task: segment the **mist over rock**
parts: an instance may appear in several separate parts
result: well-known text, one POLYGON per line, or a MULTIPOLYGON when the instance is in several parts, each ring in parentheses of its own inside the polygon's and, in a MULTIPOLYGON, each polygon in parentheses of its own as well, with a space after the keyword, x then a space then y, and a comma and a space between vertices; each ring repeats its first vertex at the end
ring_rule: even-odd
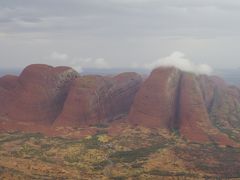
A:
POLYGON ((203 74, 210 75, 213 71, 213 69, 207 64, 197 64, 192 61, 192 60, 187 58, 183 52, 179 51, 176 51, 174 52, 168 56, 161 58, 151 63, 145 65, 146 68, 151 69, 161 67, 169 68, 170 67, 174 67, 183 71, 193 73, 197 75, 203 74))

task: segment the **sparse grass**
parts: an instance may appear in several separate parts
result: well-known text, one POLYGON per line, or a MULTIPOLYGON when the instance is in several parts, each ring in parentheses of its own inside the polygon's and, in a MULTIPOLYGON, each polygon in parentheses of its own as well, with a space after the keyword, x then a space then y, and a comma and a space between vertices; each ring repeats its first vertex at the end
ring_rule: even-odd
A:
POLYGON ((74 163, 79 161, 79 155, 77 154, 69 154, 65 156, 64 155, 64 160, 70 163, 74 163))
POLYGON ((124 176, 114 176, 116 177, 112 177, 109 179, 114 180, 126 180, 128 178, 124 176))
POLYGON ((52 146, 51 144, 41 144, 41 149, 45 151, 49 150, 52 146))
POLYGON ((8 175, 10 177, 17 177, 17 179, 33 179, 33 176, 32 176, 25 174, 23 174, 25 173, 12 168, 8 168, 6 167, 0 166, 0 177, 3 177, 1 176, 5 174, 8 175))
POLYGON ((219 178, 240 178, 240 148, 228 147, 221 147, 215 144, 188 143, 182 140, 181 144, 175 142, 182 137, 164 136, 154 132, 150 132, 140 129, 135 131, 131 129, 118 136, 107 138, 106 129, 102 128, 95 135, 79 139, 69 139, 57 137, 53 138, 47 137, 37 133, 30 133, 26 134, 20 133, 2 134, 0 137, 1 150, 0 163, 0 180, 2 173, 11 174, 12 179, 17 179, 16 176, 22 177, 19 179, 58 179, 69 176, 73 179, 78 179, 80 173, 86 179, 100 179, 105 176, 110 179, 127 179, 131 178, 136 179, 147 176, 148 177, 156 176, 163 177, 175 177, 180 178, 184 177, 196 178, 200 177, 219 178), (42 171, 28 169, 31 176, 27 176, 18 169, 22 166, 27 166, 36 161, 42 165, 42 171), (172 157, 170 153, 174 153, 174 157, 177 161, 184 162, 178 164, 179 168, 172 164, 172 157), (186 170, 193 168, 197 171, 201 172, 201 175, 197 174, 192 174, 186 170), (65 176, 57 170, 62 169, 64 172, 72 171, 74 172, 65 176), (157 163, 162 160, 164 163, 165 161, 171 163, 163 167, 163 163, 157 163), (155 157, 159 157, 159 161, 149 161, 155 157), (14 165, 13 160, 15 157, 19 164, 14 165), (7 164, 5 168, 5 162, 1 161, 4 157, 7 164), (104 175, 105 170, 109 171, 108 175, 104 175), (51 168, 52 171, 45 167, 54 167, 57 169, 51 168), (183 167, 185 161, 188 167, 183 167), (161 156, 164 151, 168 152, 161 156), (149 162, 147 169, 145 165, 149 162), (175 168, 176 171, 171 169, 171 167, 175 168))
POLYGON ((95 163, 93 164, 94 170, 103 170, 105 167, 106 166, 110 163, 109 162, 108 160, 105 160, 98 163, 95 163))
POLYGON ((193 144, 183 148, 177 147, 175 148, 176 154, 179 158, 187 162, 192 161, 192 166, 204 172, 215 175, 217 174, 220 177, 240 177, 239 175, 240 163, 240 150, 239 148, 227 147, 221 147, 215 144, 193 144))
POLYGON ((42 155, 39 159, 42 161, 49 163, 55 164, 54 163, 56 162, 54 160, 49 157, 45 155, 42 155))
POLYGON ((4 143, 13 141, 22 140, 24 143, 24 141, 28 141, 31 138, 40 139, 44 137, 41 133, 28 133, 22 134, 22 133, 20 134, 16 132, 15 133, 11 133, 7 134, 4 136, 0 138, 0 144, 4 144, 4 143))
POLYGON ((172 173, 167 171, 157 170, 159 169, 155 169, 150 171, 147 173, 151 175, 164 176, 171 176, 174 174, 172 173))
POLYGON ((111 158, 116 162, 133 162, 139 159, 145 158, 152 153, 153 153, 160 149, 160 148, 164 148, 165 146, 161 144, 157 144, 157 145, 150 146, 145 148, 141 148, 129 151, 118 151, 112 154, 111 154, 110 158, 111 158))
POLYGON ((173 172, 165 171, 157 169, 156 169, 149 171, 148 174, 158 176, 166 176, 181 177, 195 177, 196 179, 197 175, 185 172, 173 172))
POLYGON ((95 149, 99 148, 99 147, 101 143, 98 139, 99 138, 95 135, 93 136, 92 137, 88 139, 84 139, 83 142, 83 143, 87 149, 95 149))

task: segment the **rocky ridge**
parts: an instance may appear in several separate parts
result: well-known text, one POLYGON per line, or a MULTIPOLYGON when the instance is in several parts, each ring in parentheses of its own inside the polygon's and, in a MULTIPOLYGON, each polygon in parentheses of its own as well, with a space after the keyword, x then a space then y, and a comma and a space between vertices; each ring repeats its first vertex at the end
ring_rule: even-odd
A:
POLYGON ((237 87, 229 86, 221 79, 213 76, 197 75, 181 71, 172 67, 158 68, 152 71, 149 77, 144 81, 140 75, 135 73, 124 73, 114 76, 102 76, 94 75, 82 76, 72 69, 68 67, 53 67, 45 65, 35 64, 25 68, 19 77, 15 76, 7 75, 0 78, 0 128, 6 131, 8 127, 20 131, 22 126, 29 128, 40 125, 44 128, 70 127, 74 128, 96 126, 96 125, 117 123, 123 121, 132 126, 143 126, 152 129, 157 128, 176 133, 190 141, 201 142, 214 142, 227 145, 232 145, 239 140, 240 134, 240 91, 237 87))

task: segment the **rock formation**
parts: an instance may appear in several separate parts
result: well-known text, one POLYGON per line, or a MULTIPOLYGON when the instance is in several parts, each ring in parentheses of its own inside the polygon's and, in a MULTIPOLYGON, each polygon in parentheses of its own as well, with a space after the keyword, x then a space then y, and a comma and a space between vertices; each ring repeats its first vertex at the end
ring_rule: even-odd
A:
POLYGON ((8 75, 0 78, 0 120, 2 123, 15 122, 28 125, 35 125, 40 124, 48 126, 54 125, 57 126, 63 125, 74 126, 80 126, 95 125, 101 123, 106 123, 127 115, 133 102, 134 97, 140 86, 142 81, 141 76, 135 73, 123 73, 113 77, 93 76, 80 76, 77 72, 70 68, 66 67, 53 67, 45 65, 35 64, 25 68, 19 77, 8 75))
POLYGON ((81 76, 75 71, 68 67, 53 67, 45 65, 36 64, 26 67, 19 76, 15 76, 7 75, 0 78, 0 128, 7 124, 11 124, 17 130, 19 124, 29 127, 39 125, 46 127, 88 127, 92 125, 109 124, 125 118, 129 124, 162 129, 172 132, 177 132, 183 137, 191 141, 204 142, 214 142, 231 145, 233 144, 229 138, 239 142, 240 134, 240 89, 233 86, 229 86, 221 79, 213 76, 197 75, 181 71, 172 67, 158 68, 152 71, 149 77, 143 82, 142 77, 135 73, 123 73, 112 77, 93 75, 81 76))
POLYGON ((77 72, 70 68, 66 67, 60 67, 54 68, 50 66, 44 65, 30 65, 23 70, 19 77, 10 76, 6 76, 0 79, 0 84, 1 88, 5 95, 1 97, 1 103, 0 107, 1 111, 1 118, 5 117, 4 118, 10 121, 13 121, 25 123, 33 123, 51 125, 62 109, 70 84, 72 80, 79 76, 77 72))
MULTIPOLYGON (((222 107, 224 103, 218 101, 226 101, 230 98, 226 98, 223 96, 231 96, 239 99, 239 93, 236 89, 230 91, 223 81, 215 77, 201 76, 197 76, 193 74, 181 71, 174 68, 158 68, 153 71, 149 77, 143 84, 136 96, 133 105, 129 114, 129 120, 132 124, 137 125, 146 126, 152 128, 159 128, 171 131, 177 131, 182 136, 189 140, 200 142, 217 142, 227 144, 233 144, 231 140, 213 123, 213 116, 217 114, 221 120, 221 113, 231 118, 226 112, 226 108, 222 107), (222 97, 217 97, 220 92, 226 92, 220 96, 222 97), (220 113, 218 107, 222 110, 220 113)), ((231 99, 225 104, 232 102, 232 106, 227 107, 232 111, 237 110, 235 100, 231 99)), ((234 118, 238 124, 240 121, 238 118, 234 118)))
POLYGON ((61 125, 76 126, 93 125, 110 122, 115 119, 119 118, 123 115, 127 115, 131 106, 136 93, 140 86, 142 81, 141 76, 135 73, 124 73, 111 78, 110 77, 94 76, 84 76, 75 80, 72 85, 64 106, 64 108, 62 112, 56 121, 55 125, 59 126, 61 125))
POLYGON ((179 86, 179 82, 181 78, 181 72, 174 68, 160 68, 154 70, 149 77, 143 84, 141 88, 137 94, 129 115, 129 121, 135 124, 140 124, 149 127, 157 127, 164 128, 168 129, 175 125, 175 121, 177 114, 177 108, 176 104, 178 96, 179 86))

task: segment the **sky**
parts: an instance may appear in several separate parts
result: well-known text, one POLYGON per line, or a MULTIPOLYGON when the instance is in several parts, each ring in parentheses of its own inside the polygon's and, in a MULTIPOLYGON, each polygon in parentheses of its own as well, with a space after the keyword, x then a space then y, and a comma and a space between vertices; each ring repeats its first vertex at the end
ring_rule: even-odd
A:
POLYGON ((70 66, 80 71, 84 71, 84 68, 96 68, 100 69, 119 68, 143 68, 150 69, 160 65, 177 64, 184 69, 188 68, 199 73, 204 72, 208 74, 214 69, 221 68, 233 68, 240 67, 240 0, 0 0, 0 68, 8 68, 23 67, 35 63, 42 63, 55 66, 62 65, 70 66))

